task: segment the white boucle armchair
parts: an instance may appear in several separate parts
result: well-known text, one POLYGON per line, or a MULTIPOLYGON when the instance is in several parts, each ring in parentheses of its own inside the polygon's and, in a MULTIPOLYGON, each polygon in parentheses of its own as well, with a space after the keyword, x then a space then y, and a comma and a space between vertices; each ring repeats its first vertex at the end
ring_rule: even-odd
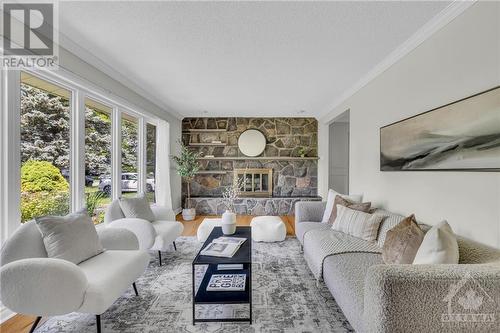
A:
POLYGON ((151 206, 155 219, 153 222, 138 218, 126 218, 121 208, 118 200, 114 200, 106 209, 104 220, 106 227, 111 228, 121 228, 126 229, 134 233, 138 240, 140 249, 153 251, 157 251, 160 267, 162 264, 161 253, 172 248, 176 250, 175 240, 183 233, 183 224, 175 220, 175 216, 172 210, 158 205, 151 206))
POLYGON ((135 280, 142 275, 148 265, 150 258, 147 252, 139 250, 139 244, 135 235, 130 231, 123 229, 98 228, 97 231, 102 245, 106 250, 100 254, 83 261, 77 265, 69 261, 60 259, 48 258, 41 234, 33 220, 22 225, 18 229, 6 242, 2 248, 0 259, 0 298, 3 305, 15 312, 23 314, 38 316, 30 331, 34 331, 42 316, 53 316, 76 312, 92 314, 96 315, 97 325, 97 333, 101 332, 100 316, 132 285, 137 296, 138 295, 135 280))

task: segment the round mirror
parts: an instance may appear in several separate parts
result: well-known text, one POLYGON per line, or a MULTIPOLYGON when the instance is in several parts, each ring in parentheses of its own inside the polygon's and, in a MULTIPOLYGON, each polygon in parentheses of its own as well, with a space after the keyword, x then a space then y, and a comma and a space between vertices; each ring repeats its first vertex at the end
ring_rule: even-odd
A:
POLYGON ((240 150, 243 154, 247 156, 254 157, 260 155, 265 149, 266 143, 266 139, 263 133, 258 130, 254 129, 250 129, 243 132, 239 137, 238 142, 238 146, 240 150))

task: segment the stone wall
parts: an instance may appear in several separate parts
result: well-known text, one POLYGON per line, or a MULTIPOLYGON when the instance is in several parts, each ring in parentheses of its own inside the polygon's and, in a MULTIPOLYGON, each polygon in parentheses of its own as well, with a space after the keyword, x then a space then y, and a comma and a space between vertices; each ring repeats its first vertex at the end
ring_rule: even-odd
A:
MULTIPOLYGON (((220 197, 224 188, 232 184, 234 175, 232 170, 242 168, 273 168, 273 201, 268 198, 243 198, 239 209, 242 214, 262 215, 267 212, 271 215, 285 215, 293 212, 293 206, 295 201, 308 198, 317 198, 317 121, 313 118, 185 118, 182 122, 183 142, 193 150, 200 152, 202 156, 213 155, 215 159, 202 159, 200 173, 195 178, 191 185, 192 205, 197 208, 198 214, 221 214, 220 201, 215 199, 220 197), (240 152, 237 144, 239 135, 247 129, 259 129, 266 138, 266 148, 262 155, 257 158, 249 158, 240 152), (215 140, 221 141, 221 145, 212 145, 215 140), (302 150, 305 150, 305 158, 300 157, 302 150)), ((182 184, 182 195, 185 199, 186 184, 182 184)))
MULTIPOLYGON (((295 203, 299 201, 320 201, 321 197, 300 197, 278 198, 272 197, 270 198, 245 198, 238 200, 235 205, 235 213, 239 215, 269 215, 273 216, 294 215, 295 203)), ((196 209, 197 214, 204 215, 221 215, 226 209, 220 198, 206 197, 195 197, 190 199, 191 208, 192 207, 196 209)))
POLYGON ((305 156, 313 157, 317 157, 317 142, 318 124, 316 119, 312 118, 184 118, 182 122, 183 137, 183 141, 186 145, 190 143, 199 144, 212 142, 212 140, 220 140, 226 144, 226 146, 197 146, 192 148, 206 155, 213 155, 217 157, 239 157, 244 156, 238 149, 237 142, 240 134, 248 129, 257 129, 261 131, 267 139, 266 148, 262 156, 271 157, 279 156, 286 157, 299 157, 301 148, 306 150, 305 156), (226 130, 223 132, 189 132, 190 129, 221 130, 226 130))

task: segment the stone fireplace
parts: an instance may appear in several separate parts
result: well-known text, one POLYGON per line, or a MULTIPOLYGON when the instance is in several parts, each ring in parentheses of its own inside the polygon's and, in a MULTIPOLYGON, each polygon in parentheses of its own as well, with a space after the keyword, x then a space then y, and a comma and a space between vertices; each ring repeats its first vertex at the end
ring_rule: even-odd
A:
MULTIPOLYGON (((313 118, 185 118, 182 123, 183 128, 183 142, 203 155, 199 160, 201 168, 191 185, 191 205, 196 208, 197 214, 208 215, 218 215, 223 213, 225 209, 221 199, 222 191, 226 186, 230 186, 237 177, 247 177, 249 191, 245 191, 236 205, 236 213, 252 215, 293 215, 295 202, 307 200, 322 200, 317 195, 317 121, 313 118), (266 146, 264 152, 259 157, 246 157, 239 151, 237 143, 239 135, 244 131, 252 128, 259 129, 266 137, 266 146)), ((182 193, 185 199, 186 184, 183 184, 182 193)))

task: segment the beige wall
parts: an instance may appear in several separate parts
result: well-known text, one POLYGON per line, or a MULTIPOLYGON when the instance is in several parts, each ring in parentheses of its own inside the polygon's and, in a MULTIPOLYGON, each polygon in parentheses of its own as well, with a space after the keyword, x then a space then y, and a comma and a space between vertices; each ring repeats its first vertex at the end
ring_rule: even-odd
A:
POLYGON ((432 225, 446 218, 457 233, 493 246, 500 247, 500 172, 379 172, 379 128, 388 124, 485 90, 500 84, 500 2, 475 4, 366 86, 332 112, 337 115, 350 108, 350 193, 364 192, 366 200, 403 214, 415 213, 418 219, 432 225))

